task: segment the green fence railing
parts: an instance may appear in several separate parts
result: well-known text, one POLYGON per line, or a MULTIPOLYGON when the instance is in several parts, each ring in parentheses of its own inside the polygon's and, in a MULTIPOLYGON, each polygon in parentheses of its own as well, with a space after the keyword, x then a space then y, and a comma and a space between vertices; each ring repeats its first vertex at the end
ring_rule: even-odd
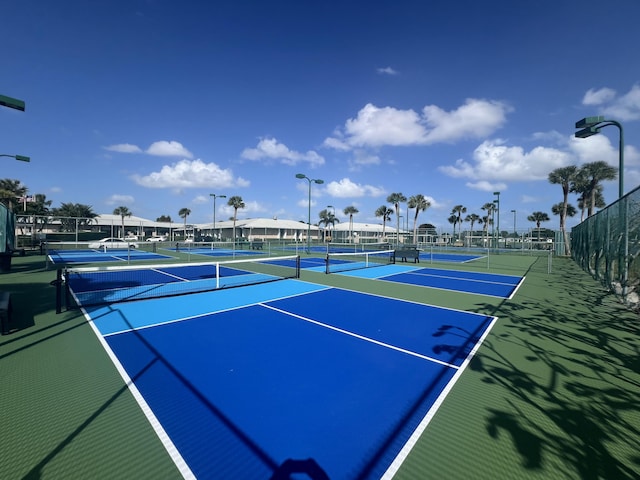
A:
POLYGON ((571 249, 572 257, 581 267, 627 303, 636 308, 640 307, 640 300, 638 296, 640 292, 640 187, 638 187, 615 202, 588 218, 572 229, 571 240, 571 249))

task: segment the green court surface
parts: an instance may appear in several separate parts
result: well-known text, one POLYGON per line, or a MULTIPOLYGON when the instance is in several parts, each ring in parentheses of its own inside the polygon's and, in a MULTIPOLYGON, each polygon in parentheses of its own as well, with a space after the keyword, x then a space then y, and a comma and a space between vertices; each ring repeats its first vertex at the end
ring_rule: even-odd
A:
MULTIPOLYGON (((526 276, 515 297, 509 300, 309 271, 302 271, 302 280, 499 317, 497 323, 396 474, 396 479, 627 479, 640 478, 640 325, 638 314, 628 310, 569 259, 554 258, 550 270, 547 256, 493 255, 489 261, 438 267, 526 276)), ((11 272, 0 274, 0 290, 12 292, 13 310, 12 332, 0 337, 0 479, 46 479, 181 478, 179 473, 80 311, 55 313, 54 270, 45 270, 44 256, 13 257, 11 272)), ((341 305, 327 305, 339 315, 341 305)))

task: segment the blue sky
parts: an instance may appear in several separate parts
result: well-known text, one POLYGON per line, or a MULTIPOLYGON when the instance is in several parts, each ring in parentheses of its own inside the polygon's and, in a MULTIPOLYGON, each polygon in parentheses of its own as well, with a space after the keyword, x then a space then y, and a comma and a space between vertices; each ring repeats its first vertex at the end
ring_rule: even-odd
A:
MULTIPOLYGON (((355 222, 382 222, 373 215, 391 193, 427 196, 432 206, 417 219, 451 231, 447 218, 455 205, 462 204, 475 214, 500 191, 501 229, 512 230, 515 217, 518 230, 534 227, 525 218, 535 211, 546 211, 552 219, 545 226, 557 229, 558 219, 551 214, 551 205, 562 200, 560 186, 548 184, 547 176, 555 167, 601 160, 618 167, 618 130, 612 127, 588 139, 573 139, 577 119, 599 114, 623 123, 625 131, 625 192, 640 185, 640 64, 638 60, 640 4, 637 0, 516 2, 507 0, 440 2, 418 1, 235 1, 217 2, 174 0, 6 0, 2 6, 0 94, 26 101, 26 112, 0 108, 0 153, 29 155, 31 164, 3 158, 1 178, 19 179, 33 193, 44 193, 55 208, 64 202, 90 204, 96 213, 112 213, 117 206, 127 206, 135 215, 153 220, 164 214, 179 222, 178 210, 190 208, 189 223, 211 222, 213 209, 212 194, 242 197, 246 205, 238 218, 272 217, 306 221, 308 181, 295 179, 297 172, 325 182, 312 188, 311 221, 318 222, 318 212, 331 204, 342 221, 349 221, 342 211, 346 206, 356 206, 355 222)), ((618 181, 605 182, 604 198, 610 203, 618 197, 618 181)), ((216 202, 218 220, 232 216, 225 199, 216 202)))

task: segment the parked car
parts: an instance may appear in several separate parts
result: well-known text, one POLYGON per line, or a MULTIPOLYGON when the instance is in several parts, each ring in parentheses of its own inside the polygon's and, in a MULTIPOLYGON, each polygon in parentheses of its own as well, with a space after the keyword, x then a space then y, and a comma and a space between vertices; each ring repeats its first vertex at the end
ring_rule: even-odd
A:
POLYGON ((147 238, 146 241, 151 242, 161 242, 166 241, 166 237, 162 236, 154 236, 147 238))
POLYGON ((90 249, 96 249, 100 250, 112 248, 118 248, 123 249, 132 248, 136 248, 137 246, 135 242, 125 240, 118 238, 104 238, 96 242, 90 243, 89 246, 90 249))

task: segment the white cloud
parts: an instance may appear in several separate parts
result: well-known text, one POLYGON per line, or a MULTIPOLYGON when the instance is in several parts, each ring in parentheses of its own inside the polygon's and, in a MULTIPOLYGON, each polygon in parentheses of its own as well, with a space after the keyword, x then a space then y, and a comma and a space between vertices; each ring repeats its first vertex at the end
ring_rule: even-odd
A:
POLYGON ((385 67, 383 68, 377 68, 377 73, 380 74, 385 75, 389 75, 393 76, 398 74, 398 72, 394 69, 391 67, 385 67))
POLYGON ((510 107, 502 102, 474 99, 469 99, 455 110, 448 112, 434 105, 425 106, 421 115, 413 110, 402 110, 391 107, 378 107, 372 104, 365 105, 358 113, 356 117, 347 120, 343 129, 324 141, 324 146, 344 150, 348 147, 368 147, 424 145, 440 142, 451 142, 465 138, 479 138, 487 136, 502 126, 506 120, 506 114, 511 111, 510 107))
POLYGON ((482 191, 490 192, 499 191, 503 191, 507 189, 507 184, 500 182, 494 183, 484 180, 476 182, 467 182, 466 186, 470 188, 482 191))
POLYGON ((608 88, 602 88, 598 90, 590 89, 585 93, 582 102, 583 105, 599 105, 603 103, 611 101, 616 95, 615 90, 608 88))
POLYGON ((129 205, 134 203, 134 197, 129 195, 112 194, 105 202, 108 205, 129 205))
POLYGON ((256 148, 248 148, 243 150, 241 157, 248 160, 256 161, 265 159, 272 160, 278 160, 282 163, 288 165, 295 165, 301 162, 307 162, 311 167, 315 167, 325 164, 324 158, 315 152, 311 150, 304 153, 298 152, 294 150, 290 150, 286 145, 279 142, 274 138, 265 138, 260 140, 256 148))
POLYGON ((621 121, 631 121, 640 119, 640 84, 634 84, 626 94, 618 97, 616 91, 607 87, 596 90, 591 89, 586 92, 582 101, 583 105, 592 106, 600 106, 602 110, 598 113, 611 119, 621 121))
POLYGON ((150 145, 146 151, 146 153, 151 155, 158 156, 171 156, 188 158, 192 158, 193 154, 188 150, 180 143, 175 141, 157 141, 150 145))
POLYGON ((481 181, 493 182, 498 181, 526 181, 547 179, 550 171, 569 164, 571 160, 571 155, 558 149, 542 147, 535 147, 529 152, 525 152, 523 148, 518 146, 508 147, 499 140, 485 141, 476 148, 473 154, 473 164, 462 160, 456 161, 454 165, 438 167, 438 170, 447 175, 460 178, 469 178, 476 187, 482 189, 481 181))
POLYGON ((126 143, 124 144, 118 144, 102 147, 106 150, 121 153, 142 153, 142 150, 138 146, 126 143))
POLYGON ((214 163, 205 163, 199 159, 191 161, 189 160, 183 160, 171 165, 166 165, 158 172, 153 172, 145 176, 134 175, 132 178, 137 184, 151 188, 211 188, 237 186, 238 187, 246 187, 250 183, 240 177, 234 178, 232 171, 229 169, 223 169, 214 163))
POLYGON ((340 198, 376 197, 384 196, 385 192, 384 189, 368 185, 363 185, 352 182, 349 178, 344 178, 339 181, 334 181, 327 184, 326 190, 329 195, 333 197, 340 198))

